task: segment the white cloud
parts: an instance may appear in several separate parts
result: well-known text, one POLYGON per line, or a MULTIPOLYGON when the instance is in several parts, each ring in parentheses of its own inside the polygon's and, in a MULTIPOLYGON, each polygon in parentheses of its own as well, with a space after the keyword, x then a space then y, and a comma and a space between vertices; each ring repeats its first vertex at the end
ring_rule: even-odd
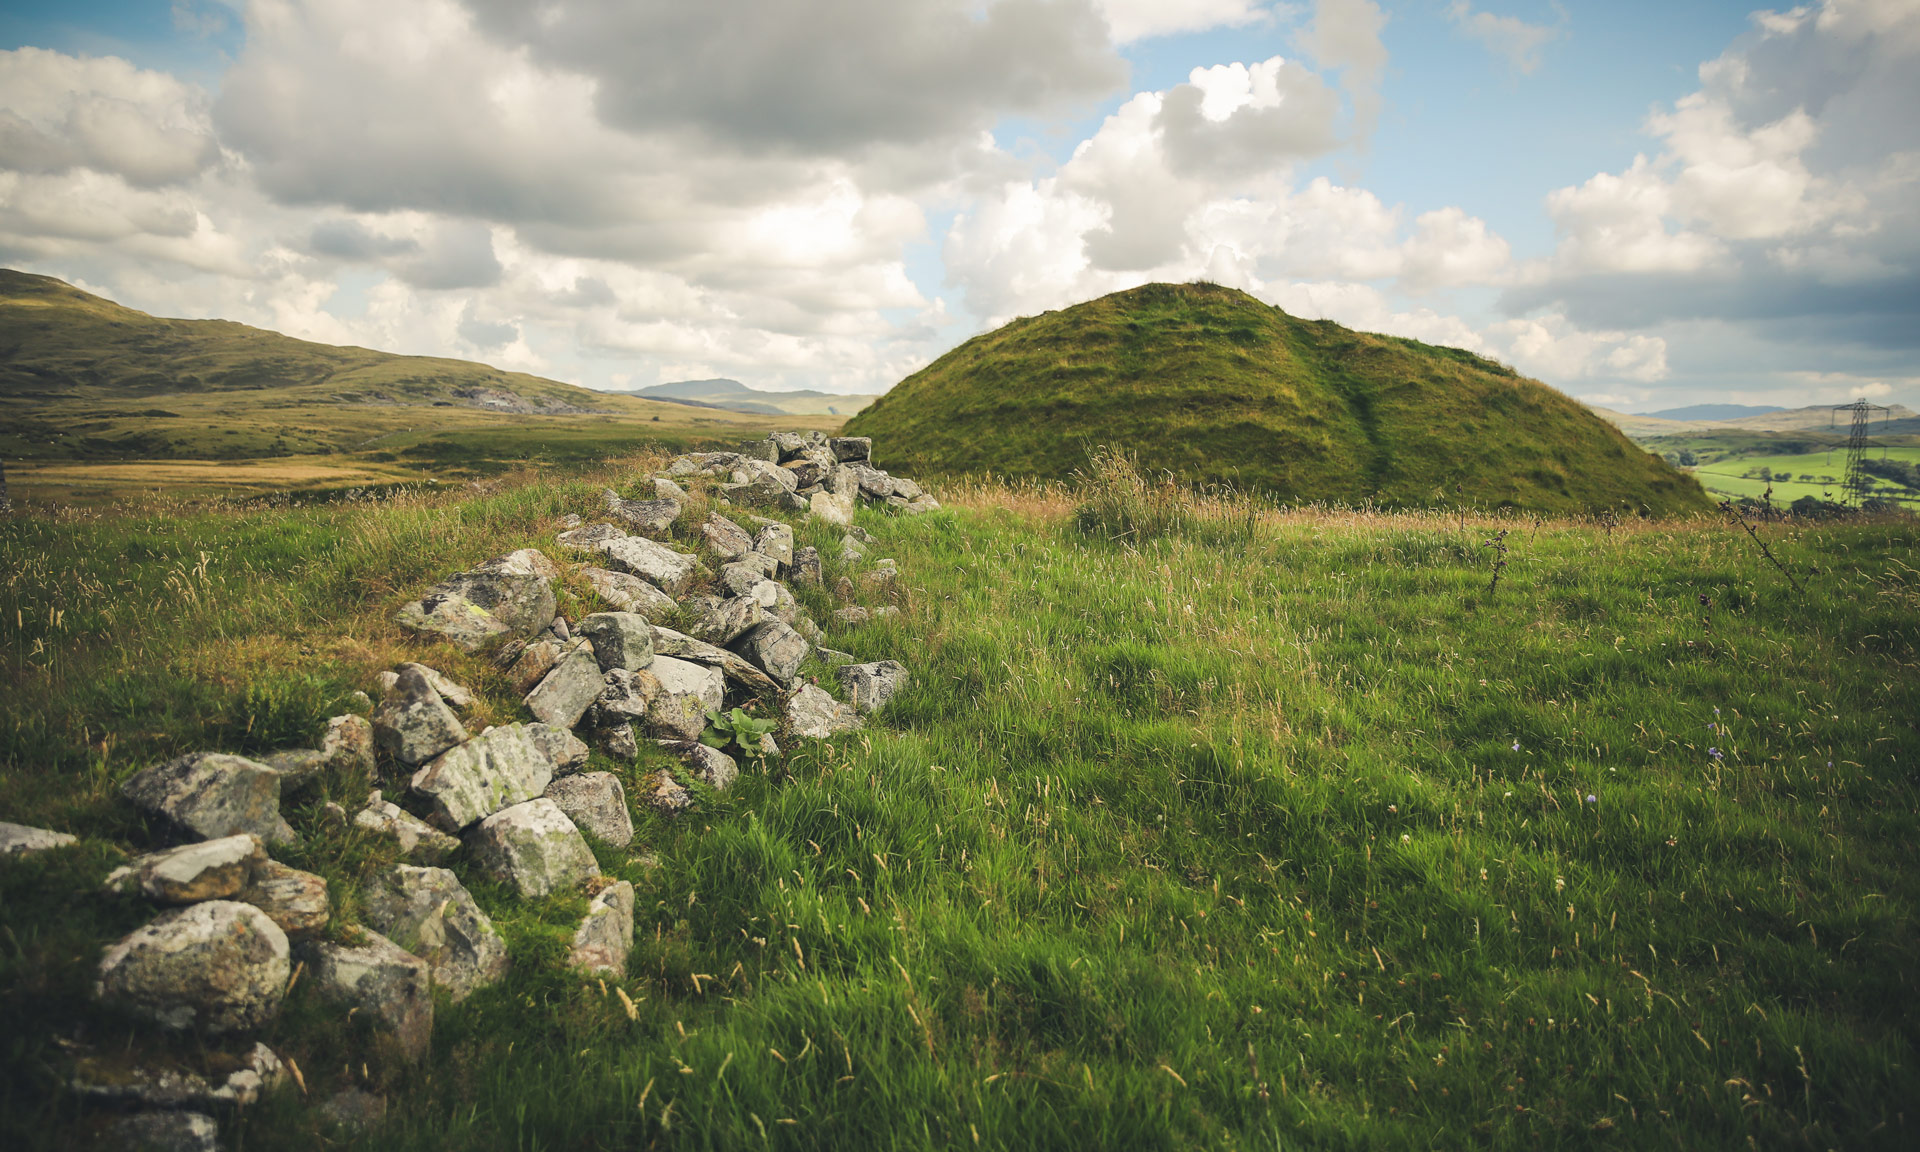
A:
POLYGON ((1616 331, 1584 331, 1573 324, 1563 314, 1551 313, 1535 318, 1520 318, 1497 323, 1489 327, 1488 335, 1504 353, 1503 358, 1525 373, 1553 382, 1586 378, 1607 378, 1648 382, 1660 380, 1668 375, 1666 340, 1660 337, 1616 331))
POLYGON ((1341 70, 1341 83, 1354 107, 1354 138, 1362 143, 1370 136, 1381 108, 1381 86, 1388 55, 1380 36, 1388 17, 1373 0, 1315 0, 1311 21, 1295 35, 1300 49, 1323 69, 1341 70))
POLYGON ((1106 20, 1116 44, 1126 44, 1156 36, 1166 36, 1178 32, 1203 32, 1210 28, 1243 28, 1250 24, 1263 24, 1271 21, 1275 15, 1265 0, 1094 0, 1094 6, 1106 20))
POLYGON ((1560 19, 1559 25, 1532 24, 1516 17, 1495 15, 1484 11, 1475 12, 1468 0, 1451 0, 1446 15, 1468 35, 1479 41, 1490 51, 1506 59, 1510 66, 1522 74, 1531 74, 1539 67, 1541 49, 1561 34, 1567 19, 1566 12, 1555 3, 1560 19))

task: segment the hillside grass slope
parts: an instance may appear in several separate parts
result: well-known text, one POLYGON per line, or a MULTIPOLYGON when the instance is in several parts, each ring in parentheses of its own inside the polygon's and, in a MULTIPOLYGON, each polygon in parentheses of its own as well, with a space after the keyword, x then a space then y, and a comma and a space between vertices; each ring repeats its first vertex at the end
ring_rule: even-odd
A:
MULTIPOLYGON (((1130 493, 990 485, 940 490, 947 511, 906 519, 858 513, 900 569, 903 617, 833 631, 829 643, 862 658, 907 660, 913 684, 869 730, 824 743, 792 742, 778 771, 751 773, 677 822, 643 815, 632 851, 599 849, 603 869, 638 885, 636 949, 625 980, 580 979, 560 968, 584 895, 521 903, 453 862, 508 937, 516 967, 504 983, 438 1009, 433 1052, 417 1070, 386 1063, 302 985, 264 1039, 306 1075, 231 1122, 222 1139, 253 1150, 337 1147, 316 1106, 348 1085, 386 1094, 388 1117, 356 1146, 399 1149, 647 1148, 1911 1148, 1920 1086, 1919 942, 1920 540, 1911 521, 1765 524, 1767 543, 1807 588, 1799 595, 1727 524, 1277 510, 1172 491, 1149 530, 1114 524, 1130 493), (1509 565, 1492 588, 1488 539, 1505 530, 1509 565)), ((0 818, 79 832, 80 846, 0 866, 0 1144, 25 1151, 87 1146, 100 1121, 61 1089, 76 1050, 118 1052, 134 1032, 86 998, 100 949, 153 913, 98 893, 101 877, 147 834, 113 791, 135 769, 192 748, 261 752, 303 742, 394 660, 421 658, 477 690, 476 723, 510 723, 520 705, 491 664, 399 634, 391 610, 448 571, 522 544, 550 548, 561 521, 646 460, 600 474, 518 473, 475 493, 412 496, 376 505, 210 510, 160 502, 83 516, 0 518, 0 709, 0 818)), ((324 819, 322 801, 358 806, 373 780, 330 780, 287 812, 308 843, 292 864, 327 868, 341 917, 384 858, 324 819)), ((567 576, 564 610, 593 611, 590 589, 567 576)), ((836 534, 803 528, 836 578, 836 534)), ((594 758, 633 787, 642 768, 594 758)))
POLYGON ((1091 448, 1135 450, 1142 466, 1195 483, 1224 483, 1289 501, 1424 507, 1459 504, 1556 512, 1630 508, 1661 516, 1711 508, 1699 485, 1647 453, 1572 399, 1467 351, 1349 330, 1329 321, 1302 321, 1239 291, 1206 284, 1153 284, 1011 323, 969 341, 905 380, 846 424, 846 435, 871 435, 882 447, 887 467, 918 476, 992 475, 1063 480, 1086 466, 1091 448))

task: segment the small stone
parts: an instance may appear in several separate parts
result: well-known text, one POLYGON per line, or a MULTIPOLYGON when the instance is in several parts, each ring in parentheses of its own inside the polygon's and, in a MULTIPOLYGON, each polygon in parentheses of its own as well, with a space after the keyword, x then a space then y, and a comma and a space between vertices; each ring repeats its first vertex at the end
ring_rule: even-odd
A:
POLYGON ((571 529, 579 527, 583 522, 582 517, 575 513, 569 513, 560 518, 560 523, 563 529, 571 529))
POLYGON ((384 1120, 387 1108, 385 1097, 349 1087, 334 1094, 321 1104, 317 1110, 322 1120, 330 1126, 348 1132, 361 1132, 378 1125, 384 1120))
POLYGON ((572 629, 564 616, 556 616, 550 625, 548 631, 556 639, 564 644, 572 639, 572 629))
POLYGON ((663 477, 655 477, 652 481, 655 500, 670 500, 685 505, 691 503, 691 497, 683 488, 671 479, 663 477))
POLYGON ((888 595, 892 593, 897 583, 898 573, 896 567, 876 565, 873 569, 861 574, 861 585, 871 593, 879 595, 888 595))
POLYGON ((852 606, 835 610, 831 615, 832 620, 841 627, 851 627, 868 622, 872 615, 867 608, 857 606, 852 606))
POLYGON ((579 830, 615 847, 626 847, 632 840, 634 832, 623 786, 617 777, 607 772, 589 772, 565 777, 551 782, 545 793, 567 816, 579 830))
POLYGON ((501 980, 510 967, 508 944, 453 873, 443 868, 397 865, 368 886, 364 896, 364 917, 368 925, 428 964, 433 982, 446 989, 456 1004, 478 989, 501 980))
POLYGON ((611 489, 603 490, 603 501, 608 512, 647 535, 657 536, 665 534, 686 508, 684 502, 670 499, 663 499, 635 501, 623 499, 611 489))
POLYGON ((570 729, 576 725, 603 688, 602 673, 592 645, 580 639, 572 645, 534 689, 526 695, 524 702, 537 719, 551 726, 570 729))
POLYGON ((862 714, 871 714, 880 710, 909 682, 908 672, 904 665, 896 661, 888 660, 847 666, 836 669, 836 675, 847 700, 862 714))
POLYGON ((790 684, 811 649, 807 640, 787 624, 775 619, 757 625, 733 642, 732 648, 781 684, 790 684))
POLYGON ((909 502, 905 511, 911 514, 922 514, 938 510, 942 507, 939 502, 929 495, 925 494, 909 502))
POLYGON ((632 943, 634 923, 634 890, 630 882, 620 880, 610 885, 595 896, 581 925, 574 935, 568 958, 569 966, 592 975, 624 976, 632 943))
POLYGON ((911 501, 923 495, 923 490, 918 484, 911 480, 903 478, 894 477, 892 487, 891 496, 911 501))
POLYGON ((298 939, 318 933, 326 926, 331 912, 327 881, 321 876, 292 868, 277 861, 265 859, 254 871, 250 882, 237 898, 260 909, 291 938, 298 939))
MULTIPOLYGON (((791 527, 782 523, 773 523, 761 527, 754 537, 753 550, 773 559, 780 566, 790 566, 793 560, 794 548, 794 534, 791 527)), ((777 575, 777 571, 768 575, 777 575)))
POLYGON ((633 612, 645 616, 658 616, 675 611, 679 605, 674 599, 639 577, 626 573, 591 567, 580 569, 599 596, 620 611, 633 612))
POLYGON ((835 526, 849 526, 854 522, 854 496, 821 491, 813 494, 808 498, 809 512, 815 518, 835 526))
MULTIPOLYGON (((494 727, 472 740, 447 751, 412 775, 411 790, 429 803, 428 821, 445 832, 454 833, 498 811, 540 795, 553 777, 553 764, 542 741, 529 733, 523 724, 494 727)), ((597 667, 593 674, 596 686, 599 682, 597 667)))
POLYGON ((329 769, 347 773, 372 773, 375 768, 375 744, 371 723, 365 718, 354 713, 330 718, 320 748, 329 769))
POLYGON ((659 680, 664 695, 690 695, 699 700, 704 708, 718 711, 724 702, 725 679, 719 670, 701 664, 666 656, 656 656, 654 666, 648 670, 659 680))
POLYGON ((555 776, 575 771, 585 764, 590 754, 589 747, 569 730, 535 722, 524 726, 529 737, 542 748, 553 764, 555 776))
POLYGON ((700 567, 696 557, 679 552, 644 538, 631 536, 603 542, 596 546, 611 568, 643 579, 673 598, 684 594, 700 567))
POLYGON ((486 574, 524 576, 533 576, 550 580, 558 577, 559 571, 556 565, 538 549, 526 548, 484 562, 474 570, 486 574))
POLYGON ((195 839, 211 839, 249 832, 269 843, 289 843, 296 837, 279 812, 281 775, 272 768, 243 757, 217 753, 193 753, 139 773, 122 784, 121 794, 146 814, 163 819, 177 834, 195 839))
POLYGON ((376 744, 392 758, 409 767, 425 762, 467 739, 466 730, 427 679, 414 667, 403 666, 374 716, 372 726, 376 744))
POLYGON ((777 571, 777 562, 770 557, 758 552, 748 552, 739 560, 723 565, 719 574, 719 584, 733 595, 747 594, 762 583, 769 583, 777 571))
POLYGON ((807 684, 801 686, 787 701, 789 727, 795 735, 810 738, 827 738, 839 733, 858 729, 862 723, 857 712, 836 700, 815 685, 807 684))
POLYGON ((401 663, 395 671, 396 678, 409 669, 415 670, 452 709, 464 710, 470 707, 473 701, 471 693, 465 688, 452 681, 442 673, 432 667, 416 662, 401 663))
POLYGON ((242 833, 139 856, 110 874, 102 887, 117 893, 138 892, 150 900, 166 904, 191 904, 208 900, 236 898, 249 884, 256 869, 268 860, 264 844, 256 834, 242 833))
POLYGON ((872 617, 875 621, 886 619, 897 618, 902 615, 900 607, 891 605, 884 605, 873 608, 872 617))
POLYGON ((199 1112, 173 1111, 145 1111, 114 1119, 107 1127, 107 1140, 103 1146, 122 1152, 218 1152, 218 1126, 213 1117, 199 1112))
POLYGON ((109 947, 99 964, 94 997, 172 1030, 195 1028, 210 1032, 224 1032, 261 1027, 278 1013, 290 973, 288 940, 283 930, 258 908, 234 901, 212 900, 169 911, 109 947))
POLYGON ((402 854, 413 859, 432 861, 443 858, 461 846, 456 838, 436 829, 380 797, 375 791, 364 809, 353 817, 355 826, 396 841, 402 854))
POLYGON ((0 822, 0 858, 27 855, 56 848, 78 844, 78 839, 70 834, 6 822, 0 822))
POLYGON ((654 658, 649 622, 642 616, 629 612, 594 613, 580 620, 580 632, 592 643, 594 654, 603 673, 615 669, 637 670, 646 668, 654 658))
POLYGON ((738 456, 746 460, 757 460, 776 464, 780 458, 779 447, 770 437, 770 439, 744 442, 735 450, 738 456))
POLYGON ((579 884, 599 873, 598 863, 574 824, 553 801, 543 797, 510 807, 482 820, 467 838, 476 863, 493 878, 513 885, 522 897, 538 897, 579 884))
POLYGON ((753 539, 742 527, 730 520, 713 512, 702 524, 700 530, 703 539, 711 550, 724 562, 732 562, 753 549, 753 539))
POLYGON ((689 630, 693 636, 717 645, 727 644, 763 621, 766 615, 766 609, 757 596, 749 594, 709 603, 690 625, 689 630))
POLYGON ((428 1053, 433 1023, 430 965, 376 932, 362 930, 360 943, 352 946, 321 940, 304 943, 301 954, 312 985, 322 997, 349 1009, 349 1014, 393 1044, 404 1057, 417 1062, 428 1053))
POLYGON ((844 604, 853 600, 855 595, 855 589, 851 580, 843 574, 835 580, 832 590, 835 600, 844 604))
POLYGON ((619 763, 630 763, 639 757, 638 739, 630 721, 597 726, 593 731, 595 744, 605 756, 619 763))
POLYGON ((647 804, 662 815, 675 816, 692 807, 692 797, 682 785, 668 771, 659 770, 647 778, 642 798, 647 804))
POLYGON ((818 587, 824 584, 822 566, 818 550, 812 547, 803 547, 795 550, 790 565, 790 578, 795 587, 818 587))
POLYGON ((603 542, 625 537, 627 533, 621 528, 612 524, 603 522, 576 528, 560 533, 556 538, 557 542, 565 546, 578 549, 590 549, 603 542))
POLYGON ((661 741, 661 746, 677 755, 695 778, 718 791, 725 791, 738 777, 738 764, 733 758, 720 750, 699 741, 682 742, 676 741, 661 741))

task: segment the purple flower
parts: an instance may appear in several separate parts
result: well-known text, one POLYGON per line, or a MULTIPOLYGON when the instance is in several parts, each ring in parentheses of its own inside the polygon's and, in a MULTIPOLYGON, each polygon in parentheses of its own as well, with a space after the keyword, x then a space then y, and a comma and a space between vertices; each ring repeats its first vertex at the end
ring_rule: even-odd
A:
POLYGON ((1588 794, 1585 799, 1588 804, 1598 804, 1597 796, 1593 794, 1588 794))
POLYGON ((1520 751, 1520 743, 1516 740, 1511 746, 1512 750, 1516 752, 1520 751))
POLYGON ((1711 747, 1707 750, 1707 754, 1717 761, 1723 760, 1723 753, 1717 748, 1711 747))

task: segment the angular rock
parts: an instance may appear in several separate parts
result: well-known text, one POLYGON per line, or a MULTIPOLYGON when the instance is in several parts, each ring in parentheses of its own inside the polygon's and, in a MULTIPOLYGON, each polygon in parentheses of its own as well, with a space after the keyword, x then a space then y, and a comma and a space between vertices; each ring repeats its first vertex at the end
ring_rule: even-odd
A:
POLYGON ((662 477, 655 477, 652 481, 655 500, 671 500, 684 505, 691 502, 691 497, 682 487, 670 479, 662 477))
MULTIPOLYGON (((529 733, 525 725, 517 724, 492 728, 470 741, 445 752, 415 773, 410 782, 412 791, 429 804, 428 822, 453 834, 502 809, 538 797, 554 776, 554 765, 542 740, 529 733)), ((598 669, 594 668, 594 684, 599 685, 598 669)))
POLYGON ((872 609, 872 617, 875 621, 898 617, 902 614, 899 607, 891 605, 882 605, 872 609))
POLYGON ((580 620, 580 633, 592 643, 593 652, 603 673, 616 669, 637 670, 646 668, 654 657, 649 623, 643 616, 629 612, 594 613, 580 620))
POLYGON ((841 548, 840 554, 842 562, 850 565, 867 556, 869 552, 868 546, 859 538, 850 533, 842 537, 840 542, 841 548))
POLYGON ((671 597, 681 596, 700 569, 697 558, 643 538, 630 536, 601 543, 595 547, 607 560, 608 566, 649 582, 671 597))
POLYGON ((731 647, 781 684, 790 684, 811 649, 807 640, 785 623, 775 619, 759 624, 735 640, 731 647))
POLYGON ((427 679, 414 668, 402 668, 395 683, 386 693, 373 718, 372 727, 376 744, 395 760, 410 767, 425 762, 467 739, 466 730, 427 679))
POLYGON ((275 769, 242 757, 218 753, 193 753, 139 773, 122 784, 121 795, 150 816, 159 817, 184 838, 209 839, 250 832, 268 843, 291 843, 295 835, 279 812, 281 776, 275 769))
POLYGON ((839 733, 858 729, 863 723, 855 710, 841 703, 816 686, 809 684, 800 687, 787 701, 789 727, 795 735, 811 738, 827 738, 839 733))
POLYGON ((513 885, 522 897, 538 897, 571 887, 599 874, 598 864, 576 827, 552 800, 539 798, 502 810, 480 822, 469 835, 468 842, 476 863, 491 877, 513 885))
POLYGON ((885 472, 865 464, 848 464, 847 468, 857 480, 860 494, 863 498, 871 500, 882 500, 892 493, 893 479, 885 472))
POLYGON ((376 1126, 384 1120, 388 1108, 385 1097, 350 1087, 336 1093, 319 1105, 317 1111, 321 1119, 330 1126, 348 1132, 360 1132, 376 1126))
POLYGON ((846 698, 860 713, 871 714, 880 710, 910 681, 905 665, 895 661, 888 660, 840 667, 834 670, 846 698))
POLYGON ((641 799, 657 812, 667 816, 675 816, 692 807, 692 796, 668 771, 659 770, 647 778, 641 799))
POLYGON ((401 853, 409 858, 431 861, 441 859, 459 847, 458 839, 436 829, 382 798, 379 791, 370 794, 367 806, 353 817, 355 826, 384 837, 391 837, 398 843, 401 853))
POLYGON ((179 1068, 140 1066, 128 1067, 112 1058, 84 1057, 77 1061, 68 1086, 84 1099, 105 1105, 160 1109, 246 1107, 256 1103, 263 1092, 282 1083, 286 1077, 285 1063, 267 1046, 257 1042, 237 1067, 221 1078, 179 1068))
POLYGON ((409 662, 399 665, 394 672, 395 677, 409 669, 415 670, 451 708, 462 711, 472 706, 473 698, 469 691, 432 667, 416 662, 409 662))
POLYGON ((530 642, 520 650, 508 672, 516 691, 523 695, 533 689, 549 672, 568 646, 555 639, 543 637, 530 642))
POLYGON ((837 494, 822 490, 811 495, 808 499, 810 515, 831 525, 844 527, 853 524, 855 508, 854 497, 850 494, 837 494))
POLYGON ((704 709, 719 710, 724 703, 725 679, 719 670, 691 661, 669 656, 656 656, 654 665, 649 670, 660 682, 663 695, 689 695, 698 700, 704 709))
POLYGON ((554 774, 558 776, 577 770, 586 763, 590 753, 586 744, 569 730, 536 722, 525 724, 527 735, 544 750, 554 766, 554 774))
POLYGON ((550 625, 547 634, 548 635, 564 644, 572 639, 572 631, 565 616, 556 616, 550 625))
POLYGON ((786 462, 781 466, 793 474, 797 490, 807 488, 817 487, 825 477, 831 473, 831 467, 825 467, 813 460, 801 458, 786 462))
MULTIPOLYGON (((697 638, 719 645, 728 644, 766 618, 766 608, 757 596, 751 594, 698 604, 696 617, 689 625, 690 633, 697 638)), ((696 607, 696 598, 689 598, 688 607, 696 607)))
POLYGON ((780 451, 777 444, 770 438, 765 440, 742 442, 736 450, 737 456, 743 460, 756 460, 776 464, 780 458, 780 451))
MULTIPOLYGON (((772 523, 760 527, 754 539, 753 550, 773 559, 780 566, 788 566, 792 564, 794 549, 794 534, 791 527, 783 523, 772 523)), ((778 575, 777 570, 769 575, 778 575)))
POLYGON ((218 1152, 218 1126, 213 1117, 200 1112, 184 1111, 144 1111, 116 1118, 107 1125, 103 1147, 121 1152, 218 1152))
POLYGON ((891 496, 911 501, 918 498, 924 494, 923 490, 918 484, 911 480, 903 478, 894 477, 892 487, 891 496))
POLYGON ((430 1049, 433 1016, 430 965, 381 935, 363 930, 358 945, 345 945, 329 941, 310 941, 300 949, 311 986, 324 998, 349 1010, 349 1014, 391 1042, 403 1056, 418 1062, 430 1049))
POLYGON ((613 489, 605 489, 602 495, 606 510, 612 515, 648 535, 657 536, 665 533, 684 510, 684 502, 668 499, 642 500, 624 500, 613 489))
POLYGON ((625 847, 632 841, 634 832, 623 786, 617 777, 607 772, 589 772, 553 780, 544 795, 556 804, 579 830, 615 847, 625 847))
POLYGON ((921 514, 938 510, 941 506, 938 501, 929 495, 924 494, 909 502, 905 510, 908 514, 921 514))
POLYGON ((789 577, 796 587, 819 587, 824 583, 822 566, 818 550, 812 547, 802 547, 795 550, 790 565, 789 577))
POLYGON ((79 843, 77 836, 8 822, 0 822, 0 857, 21 856, 79 843))
POLYGON ((829 445, 836 459, 842 462, 862 462, 870 460, 872 443, 870 437, 837 437, 829 440, 829 445))
POLYGON ((725 791, 737 778, 739 773, 737 761, 719 749, 698 741, 660 741, 661 746, 677 755, 695 778, 718 791, 725 791))
POLYGON ((292 868, 277 861, 266 859, 256 868, 249 883, 236 898, 260 909, 291 938, 298 939, 316 934, 326 926, 331 912, 327 881, 321 876, 292 868))
POLYGON ((753 538, 735 522, 712 512, 701 525, 701 535, 708 547, 724 562, 732 562, 753 549, 753 538))
POLYGON ((602 673, 592 645, 588 641, 580 640, 574 642, 542 680, 525 698, 525 704, 538 720, 555 727, 570 729, 576 725, 603 688, 602 673))
POLYGON ((778 691, 779 685, 744 658, 733 652, 671 630, 655 626, 653 632, 656 657, 664 655, 689 662, 703 664, 720 669, 726 678, 755 694, 778 691))
POLYGON ((674 599, 643 579, 626 573, 591 567, 580 569, 601 598, 621 611, 637 613, 644 616, 655 616, 674 611, 678 605, 674 599))
POLYGON ((428 964, 433 982, 448 991, 454 1003, 463 1000, 474 991, 502 979, 511 965, 506 941, 453 873, 443 868, 397 865, 366 888, 363 910, 366 924, 428 964))
POLYGON ((709 709, 699 696, 664 692, 650 704, 646 721, 647 732, 657 738, 681 741, 696 740, 706 727, 709 709))
POLYGON ((630 763, 639 756, 639 744, 630 721, 600 725, 593 730, 595 745, 605 755, 618 763, 630 763))
POLYGON ((722 566, 719 576, 720 584, 734 595, 746 594, 760 584, 772 582, 778 571, 778 561, 763 553, 751 551, 742 555, 740 559, 722 566))
POLYGON ((504 556, 467 572, 460 573, 432 587, 421 599, 403 606, 395 616, 399 625, 418 634, 443 636, 464 651, 475 652, 502 639, 528 639, 545 629, 554 615, 555 599, 550 583, 555 568, 542 554, 530 549, 504 556))
POLYGON ((375 766, 373 730, 367 718, 354 714, 332 717, 318 749, 294 749, 267 755, 260 761, 282 773, 282 795, 309 782, 325 771, 333 770, 345 773, 373 772, 375 766))
POLYGON ((173 1030, 193 1028, 216 1033, 261 1027, 278 1013, 290 973, 288 940, 283 930, 258 908, 234 901, 212 900, 169 911, 109 947, 99 964, 94 997, 173 1030))
POLYGON ((877 595, 890 595, 896 588, 898 576, 897 568, 889 561, 882 560, 876 563, 874 568, 861 574, 860 583, 868 591, 877 595))
POLYGON ((564 546, 581 549, 591 549, 596 545, 609 540, 622 538, 628 534, 618 526, 608 523, 596 523, 562 532, 556 536, 556 541, 564 546))
POLYGON ((159 904, 191 904, 208 900, 237 898, 251 881, 256 870, 268 861, 265 845, 256 834, 244 833, 195 843, 140 856, 110 874, 102 886, 109 891, 128 894, 136 892, 159 904))
POLYGON ((634 889, 628 881, 617 881, 596 894, 580 927, 574 935, 568 958, 568 966, 591 975, 624 976, 632 943, 634 922, 634 889))
POLYGON ((783 584, 767 582, 772 591, 772 603, 767 606, 769 615, 786 624, 797 627, 797 622, 803 615, 803 610, 794 596, 783 584))

